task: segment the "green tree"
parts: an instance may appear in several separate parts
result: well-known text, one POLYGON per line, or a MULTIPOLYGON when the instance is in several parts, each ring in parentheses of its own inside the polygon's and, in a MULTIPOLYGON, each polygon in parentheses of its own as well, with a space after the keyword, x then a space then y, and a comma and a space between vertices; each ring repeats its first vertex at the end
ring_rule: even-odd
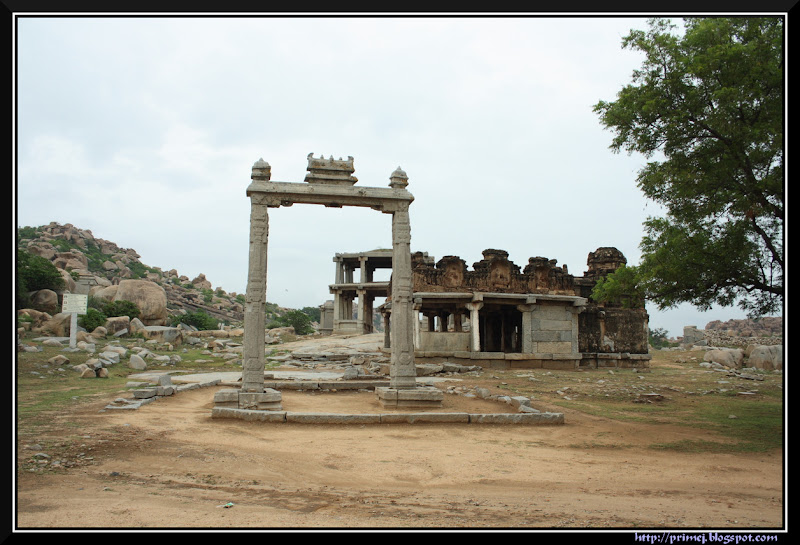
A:
POLYGON ((297 335, 305 335, 313 333, 314 329, 311 323, 311 319, 307 314, 300 310, 289 310, 279 317, 275 319, 275 324, 282 326, 289 326, 293 327, 297 335))
POLYGON ((306 306, 299 310, 308 315, 312 322, 315 321, 320 323, 321 317, 321 312, 319 307, 314 307, 306 306))
POLYGON ((613 102, 600 101, 593 107, 605 127, 616 133, 610 149, 641 153, 649 160, 637 175, 637 184, 646 196, 664 207, 665 217, 648 217, 641 246, 643 256, 637 272, 648 299, 663 309, 687 302, 705 310, 714 305, 729 306, 736 303, 754 317, 779 311, 783 301, 784 164, 783 151, 784 62, 783 57, 784 25, 781 17, 686 18, 682 35, 668 19, 651 19, 647 31, 633 30, 623 40, 623 47, 645 53, 644 65, 633 73, 633 83, 624 87, 613 102))
POLYGON ((597 280, 592 292, 592 299, 596 302, 627 308, 643 308, 645 300, 644 294, 639 282, 639 273, 636 267, 621 265, 617 270, 597 280))
POLYGON ((50 289, 54 291, 60 291, 64 289, 65 284, 60 272, 50 261, 40 256, 35 255, 23 250, 19 250, 17 254, 17 277, 19 294, 25 299, 24 295, 30 292, 45 289, 50 289))
POLYGON ((668 338, 668 333, 665 329, 661 328, 656 328, 654 329, 650 329, 648 335, 649 340, 649 344, 655 348, 661 348, 666 347, 670 345, 668 338))

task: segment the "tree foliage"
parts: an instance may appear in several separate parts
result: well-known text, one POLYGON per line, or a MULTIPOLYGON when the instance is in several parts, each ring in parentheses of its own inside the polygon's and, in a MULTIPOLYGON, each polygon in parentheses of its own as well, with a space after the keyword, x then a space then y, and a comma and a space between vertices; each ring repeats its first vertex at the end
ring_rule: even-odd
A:
POLYGON ((595 302, 607 304, 624 308, 644 308, 645 297, 639 282, 638 271, 636 267, 627 266, 623 264, 615 271, 597 280, 592 292, 592 298, 595 302))
POLYGON ((657 328, 653 329, 650 329, 648 333, 648 341, 651 346, 655 348, 662 348, 670 346, 671 342, 670 344, 668 337, 668 333, 665 329, 661 328, 657 328))
POLYGON ((293 327, 297 335, 305 335, 313 333, 314 329, 311 323, 311 319, 307 314, 300 310, 288 310, 282 315, 276 318, 273 324, 276 326, 293 327))
POLYGON ((29 292, 44 289, 49 289, 55 291, 60 291, 64 289, 64 280, 58 268, 45 258, 30 253, 24 250, 19 250, 17 254, 17 278, 19 282, 19 288, 20 292, 29 292))
POLYGON ((169 322, 172 327, 176 326, 181 323, 194 327, 199 330, 215 330, 219 328, 219 321, 215 318, 202 310, 198 310, 193 312, 189 312, 171 317, 169 322))
POLYGON ((647 31, 633 30, 623 40, 623 47, 645 53, 644 65, 633 73, 633 83, 624 87, 613 102, 599 101, 594 108, 604 126, 616 133, 611 150, 641 153, 649 160, 637 175, 637 184, 646 196, 663 206, 666 217, 647 219, 641 247, 643 256, 637 273, 648 298, 664 310, 686 301, 704 310, 715 304, 727 306, 737 303, 754 317, 778 311, 783 303, 784 171, 783 145, 784 65, 783 55, 784 25, 781 17, 687 18, 682 36, 668 19, 651 19, 647 31))

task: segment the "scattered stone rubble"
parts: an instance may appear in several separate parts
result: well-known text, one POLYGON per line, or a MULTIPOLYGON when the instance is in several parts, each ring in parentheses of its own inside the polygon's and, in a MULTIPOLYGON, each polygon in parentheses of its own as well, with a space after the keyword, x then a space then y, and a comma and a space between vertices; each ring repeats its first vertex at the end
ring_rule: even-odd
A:
POLYGON ((118 397, 112 403, 105 406, 104 410, 115 410, 119 409, 128 410, 137 409, 141 406, 157 400, 161 397, 171 396, 181 392, 198 388, 216 386, 220 384, 220 379, 212 379, 204 382, 183 384, 173 384, 171 376, 167 373, 163 374, 157 375, 148 381, 140 382, 133 381, 126 384, 126 387, 134 388, 132 391, 133 398, 118 397))

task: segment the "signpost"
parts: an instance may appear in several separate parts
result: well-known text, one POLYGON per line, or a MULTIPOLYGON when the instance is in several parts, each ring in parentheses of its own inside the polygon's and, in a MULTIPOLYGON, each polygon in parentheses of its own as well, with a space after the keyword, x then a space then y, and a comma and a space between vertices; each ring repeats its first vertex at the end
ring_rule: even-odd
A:
POLYGON ((71 313, 70 330, 70 348, 76 348, 77 319, 78 314, 86 314, 88 307, 88 295, 82 294, 72 294, 67 292, 62 295, 62 312, 71 313))

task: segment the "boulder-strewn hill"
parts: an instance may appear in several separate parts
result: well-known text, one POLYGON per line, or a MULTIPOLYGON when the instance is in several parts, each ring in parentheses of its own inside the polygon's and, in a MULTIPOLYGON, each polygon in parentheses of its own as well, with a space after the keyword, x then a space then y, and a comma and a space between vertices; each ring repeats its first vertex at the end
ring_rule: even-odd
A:
POLYGON ((731 336, 740 337, 782 337, 783 329, 783 321, 782 317, 764 317, 757 320, 747 319, 734 319, 723 322, 718 320, 710 322, 705 327, 706 331, 712 331, 731 336))
POLYGON ((119 284, 121 280, 134 279, 150 281, 162 287, 166 293, 168 310, 171 314, 201 310, 221 321, 234 323, 243 321, 244 297, 233 292, 227 293, 220 287, 213 289, 210 281, 202 274, 191 280, 174 269, 167 271, 141 263, 139 254, 134 249, 122 248, 115 243, 94 236, 90 230, 78 228, 70 224, 52 222, 48 225, 37 227, 23 227, 18 230, 18 249, 49 259, 60 271, 66 283, 66 289, 73 293, 86 293, 92 296, 99 291, 119 284))

